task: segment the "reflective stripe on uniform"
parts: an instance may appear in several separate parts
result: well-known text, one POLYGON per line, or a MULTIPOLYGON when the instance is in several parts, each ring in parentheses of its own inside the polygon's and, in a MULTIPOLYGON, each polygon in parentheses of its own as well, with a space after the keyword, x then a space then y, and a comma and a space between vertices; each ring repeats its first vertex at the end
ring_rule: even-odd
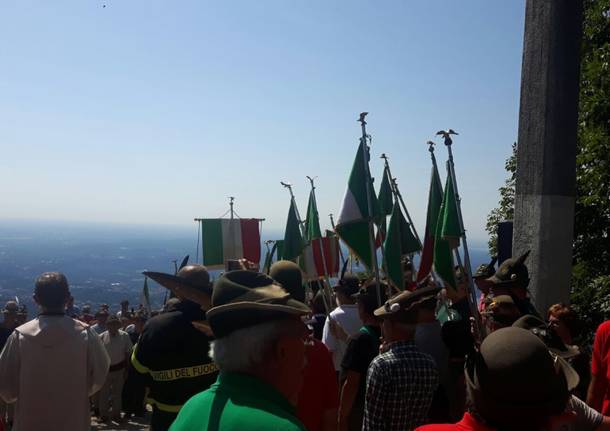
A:
POLYGON ((136 370, 138 372, 142 374, 146 374, 150 372, 150 369, 139 362, 136 356, 137 350, 138 345, 136 344, 133 349, 131 357, 131 363, 136 370))
POLYGON ((182 405, 172 405, 166 404, 159 402, 152 398, 147 398, 147 402, 152 405, 156 407, 159 410, 170 413, 178 413, 182 407, 182 405))
POLYGON ((200 376, 214 373, 218 371, 218 368, 214 362, 205 364, 188 367, 155 371, 147 369, 154 381, 171 381, 188 378, 195 378, 200 376))

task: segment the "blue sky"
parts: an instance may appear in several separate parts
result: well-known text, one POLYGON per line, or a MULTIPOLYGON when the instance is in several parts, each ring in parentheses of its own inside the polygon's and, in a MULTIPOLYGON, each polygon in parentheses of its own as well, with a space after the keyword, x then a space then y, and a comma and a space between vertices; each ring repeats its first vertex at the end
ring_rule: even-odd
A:
MULTIPOLYGON (((318 207, 323 225, 328 225, 328 213, 338 214, 360 131, 356 121, 359 111, 369 111, 369 131, 373 136, 371 168, 374 176, 381 176, 381 153, 389 154, 391 166, 419 231, 423 232, 431 162, 425 144, 438 129, 450 127, 460 132, 453 147, 466 227, 474 240, 484 239, 485 216, 496 203, 505 174, 503 166, 517 135, 524 1, 434 1, 227 1, 86 0, 62 1, 5 0, 0 3, 0 218, 28 218, 191 226, 193 217, 218 217, 227 209, 227 195, 235 196, 239 216, 267 218, 264 229, 283 230, 289 203, 287 193, 278 182, 292 181, 303 214, 309 189, 305 175, 317 176, 318 207)), ((445 147, 439 146, 436 152, 444 179, 445 147)))

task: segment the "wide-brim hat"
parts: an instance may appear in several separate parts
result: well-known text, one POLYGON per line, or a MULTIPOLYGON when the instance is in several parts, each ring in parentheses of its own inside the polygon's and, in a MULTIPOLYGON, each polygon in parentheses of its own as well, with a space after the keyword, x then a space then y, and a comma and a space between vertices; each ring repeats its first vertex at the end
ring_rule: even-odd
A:
POLYGON ((514 322, 512 326, 522 328, 530 331, 544 342, 548 349, 553 353, 564 359, 570 359, 579 355, 580 353, 578 346, 570 345, 564 343, 556 332, 551 328, 540 318, 534 315, 525 315, 514 322))
POLYGON ((360 286, 360 279, 354 274, 344 274, 338 281, 336 285, 332 287, 336 292, 340 292, 348 296, 351 296, 359 292, 360 286))
POLYGON ((201 265, 190 265, 182 268, 177 275, 159 272, 148 271, 144 271, 143 274, 169 290, 179 289, 194 289, 208 294, 212 294, 212 285, 210 282, 209 275, 206 268, 201 265))
POLYGON ((480 279, 484 278, 486 279, 493 276, 496 271, 495 270, 494 266, 497 261, 497 257, 495 255, 489 263, 479 265, 479 266, 473 275, 473 279, 480 279))
POLYGON ((301 269, 295 262, 284 260, 280 260, 272 264, 269 271, 269 276, 277 282, 281 284, 284 289, 296 299, 301 301, 305 301, 305 289, 303 286, 301 269))
POLYGON ((517 258, 506 259, 498 268, 494 275, 486 279, 488 281, 496 285, 505 285, 508 287, 521 287, 526 288, 530 282, 528 269, 525 262, 531 251, 529 250, 517 258))
POLYGON ((401 311, 408 311, 417 305, 437 295, 442 290, 438 287, 426 287, 412 291, 405 291, 398 294, 389 299, 380 307, 373 312, 375 316, 383 318, 389 317, 401 311))
POLYGON ((271 278, 264 274, 243 270, 225 272, 216 282, 212 296, 212 308, 207 311, 207 318, 216 338, 224 337, 236 330, 275 320, 287 319, 302 316, 312 312, 305 304, 296 300, 271 278))
POLYGON ((571 391, 578 385, 579 377, 575 370, 562 358, 550 352, 542 341, 528 330, 516 327, 508 327, 495 331, 485 338, 479 351, 469 355, 465 371, 466 384, 471 398, 479 414, 490 422, 501 423, 527 415, 559 415, 564 409, 571 391))
POLYGON ((15 301, 7 301, 2 312, 3 314, 16 315, 18 314, 19 310, 19 306, 17 302, 15 301))

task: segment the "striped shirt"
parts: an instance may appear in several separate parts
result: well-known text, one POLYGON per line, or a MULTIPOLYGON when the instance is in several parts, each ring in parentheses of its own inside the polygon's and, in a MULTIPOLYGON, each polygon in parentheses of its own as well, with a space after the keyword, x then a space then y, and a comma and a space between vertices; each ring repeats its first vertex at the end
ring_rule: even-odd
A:
POLYGON ((418 350, 416 344, 412 341, 399 341, 391 344, 387 352, 381 354, 375 358, 369 367, 367 375, 363 431, 389 431, 394 430, 407 431, 425 423, 434 393, 438 385, 439 379, 436 365, 432 357, 418 350))

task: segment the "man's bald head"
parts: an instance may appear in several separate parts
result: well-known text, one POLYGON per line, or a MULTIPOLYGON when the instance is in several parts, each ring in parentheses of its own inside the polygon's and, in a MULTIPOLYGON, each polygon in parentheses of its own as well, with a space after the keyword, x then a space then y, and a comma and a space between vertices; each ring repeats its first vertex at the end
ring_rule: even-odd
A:
POLYGON ((67 279, 64 274, 57 272, 45 272, 36 279, 35 286, 34 298, 39 305, 48 309, 56 309, 63 308, 67 302, 70 296, 69 288, 67 279))

